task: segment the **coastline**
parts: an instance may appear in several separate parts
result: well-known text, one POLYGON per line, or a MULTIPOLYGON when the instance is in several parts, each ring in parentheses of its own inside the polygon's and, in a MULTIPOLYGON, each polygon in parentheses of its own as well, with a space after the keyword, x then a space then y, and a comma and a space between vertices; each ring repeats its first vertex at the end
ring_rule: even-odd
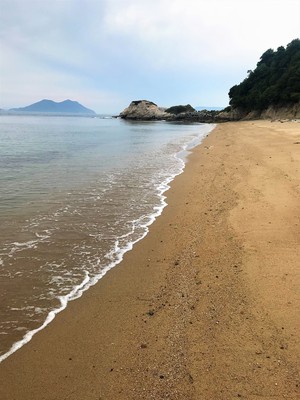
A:
MULTIPOLYGON (((121 262, 125 253, 132 250, 133 246, 147 235, 150 226, 161 214, 166 205, 164 193, 170 188, 170 184, 176 176, 181 174, 185 167, 187 156, 192 148, 201 143, 203 139, 215 126, 205 124, 197 127, 197 136, 189 140, 185 145, 181 145, 177 153, 172 153, 172 158, 176 159, 177 166, 163 170, 164 178, 160 177, 160 181, 155 185, 153 194, 156 199, 156 203, 151 205, 149 202, 149 208, 135 218, 132 223, 131 231, 126 234, 116 237, 115 242, 110 251, 103 258, 107 257, 109 261, 105 266, 102 263, 102 268, 95 274, 91 276, 90 272, 87 268, 81 282, 79 280, 76 285, 70 287, 70 291, 62 296, 57 295, 58 305, 49 309, 48 315, 40 320, 40 325, 35 324, 35 327, 27 332, 24 336, 17 334, 15 342, 11 342, 12 335, 8 334, 2 333, 2 338, 7 340, 11 346, 6 348, 6 352, 2 352, 5 345, 5 340, 1 341, 0 352, 0 363, 31 340, 34 335, 42 330, 53 321, 56 315, 65 309, 69 302, 82 296, 82 294, 97 283, 109 270, 113 268, 121 262), (126 237, 129 239, 126 244, 126 237), (138 234, 133 235, 138 230, 138 234)), ((33 240, 21 244, 30 247, 40 242, 39 238, 47 239, 47 236, 39 235, 37 241, 35 235, 33 240)), ((34 258, 34 252, 30 255, 27 255, 28 258, 34 258)), ((96 259, 94 263, 96 266, 100 259, 96 259)), ((95 219, 96 210, 94 210, 92 214, 95 219)), ((123 212, 126 212, 126 210, 123 202, 123 212)), ((140 187, 139 191, 142 196, 142 188, 140 187)), ((101 213, 106 213, 102 207, 101 213)), ((54 252, 56 250, 55 243, 53 249, 54 252)), ((63 198, 60 203, 65 203, 63 198)), ((95 250, 99 249, 99 243, 95 250)), ((11 251, 15 251, 14 247, 11 251)), ((11 292, 18 292, 16 290, 11 292)))
POLYGON ((151 225, 149 234, 125 255, 118 267, 110 271, 80 299, 73 301, 47 328, 36 335, 31 342, 0 364, 0 399, 164 399, 223 399, 239 397, 252 398, 297 398, 300 389, 299 374, 299 304, 299 272, 296 268, 299 257, 299 156, 297 144, 300 137, 300 123, 272 123, 268 121, 222 123, 202 143, 193 150, 183 174, 176 177, 166 195, 168 205, 161 216, 151 225))

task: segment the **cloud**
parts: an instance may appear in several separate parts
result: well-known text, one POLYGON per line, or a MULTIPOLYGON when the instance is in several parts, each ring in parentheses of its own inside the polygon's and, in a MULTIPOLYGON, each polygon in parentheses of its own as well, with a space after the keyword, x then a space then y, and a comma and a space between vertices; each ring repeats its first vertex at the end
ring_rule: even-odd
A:
POLYGON ((234 0, 151 0, 54 0, 50 1, 26 0, 0 0, 0 33, 1 49, 0 74, 1 106, 12 106, 33 100, 40 100, 35 97, 49 93, 57 100, 60 96, 70 97, 69 92, 79 101, 91 99, 86 105, 99 111, 117 111, 118 107, 138 96, 143 98, 149 96, 155 101, 171 105, 182 99, 208 99, 211 103, 226 105, 228 88, 244 78, 248 69, 253 69, 261 54, 267 49, 285 45, 299 34, 299 24, 300 4, 298 0, 254 0, 250 1, 234 0))
POLYGON ((181 0, 137 1, 133 0, 119 1, 108 2, 106 15, 104 21, 108 32, 114 37, 125 37, 130 48, 144 52, 144 57, 157 68, 172 67, 186 67, 207 65, 211 63, 216 66, 219 61, 229 65, 236 63, 236 58, 242 55, 249 59, 255 53, 271 44, 279 45, 296 37, 299 32, 298 27, 298 14, 294 11, 300 11, 299 3, 295 1, 272 1, 264 0, 256 1, 226 0, 212 0, 208 1, 194 0, 181 0), (155 53, 155 58, 151 57, 155 53))

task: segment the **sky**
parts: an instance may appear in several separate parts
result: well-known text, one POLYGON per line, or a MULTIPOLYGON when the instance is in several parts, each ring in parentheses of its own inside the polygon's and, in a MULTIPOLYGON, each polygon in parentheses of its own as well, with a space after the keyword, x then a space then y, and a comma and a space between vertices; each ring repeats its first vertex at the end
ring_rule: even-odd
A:
POLYGON ((300 0, 295 0, 0 0, 0 108, 22 107, 44 99, 59 101, 67 99, 75 100, 99 113, 119 113, 133 100, 146 99, 165 107, 188 103, 194 106, 223 107, 228 105, 228 91, 232 86, 241 82, 247 75, 248 69, 254 69, 261 55, 269 48, 276 50, 279 46, 285 46, 292 40, 300 37, 300 0))

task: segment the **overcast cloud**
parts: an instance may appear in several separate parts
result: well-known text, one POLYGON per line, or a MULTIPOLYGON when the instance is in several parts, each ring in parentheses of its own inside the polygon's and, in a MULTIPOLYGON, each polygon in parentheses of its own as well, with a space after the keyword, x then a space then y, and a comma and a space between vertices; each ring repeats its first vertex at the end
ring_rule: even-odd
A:
POLYGON ((277 49, 281 45, 285 46, 292 40, 300 36, 299 28, 300 0, 151 0, 0 0, 0 108, 24 106, 46 98, 58 101, 71 98, 98 112, 119 112, 132 100, 145 98, 164 106, 190 103, 194 106, 226 106, 228 102, 228 89, 244 79, 248 69, 253 69, 262 53, 269 48, 277 49))

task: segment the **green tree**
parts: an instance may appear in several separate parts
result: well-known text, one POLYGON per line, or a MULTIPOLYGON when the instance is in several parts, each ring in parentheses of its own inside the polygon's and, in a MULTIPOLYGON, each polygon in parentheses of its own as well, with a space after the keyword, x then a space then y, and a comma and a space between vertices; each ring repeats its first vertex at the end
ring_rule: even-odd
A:
POLYGON ((263 53, 254 71, 249 70, 247 78, 239 84, 232 87, 229 92, 230 104, 234 108, 239 108, 246 111, 257 110, 261 110, 265 109, 271 105, 277 106, 281 106, 295 103, 300 101, 300 39, 295 39, 284 48, 283 46, 278 47, 277 51, 270 49, 263 53))

